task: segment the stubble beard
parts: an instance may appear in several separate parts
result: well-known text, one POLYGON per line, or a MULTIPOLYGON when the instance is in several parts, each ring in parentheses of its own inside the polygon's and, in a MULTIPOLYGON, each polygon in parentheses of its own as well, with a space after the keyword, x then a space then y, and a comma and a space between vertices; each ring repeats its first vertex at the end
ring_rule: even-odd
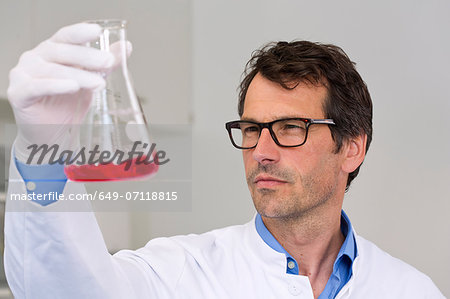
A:
POLYGON ((289 170, 280 170, 272 165, 263 166, 258 164, 258 168, 250 172, 247 177, 247 181, 251 194, 255 208, 261 216, 269 218, 275 218, 278 220, 289 222, 295 221, 300 218, 304 218, 311 214, 320 207, 325 205, 331 199, 335 196, 336 183, 328 180, 322 180, 323 176, 319 173, 315 172, 302 176, 289 170), (265 188, 257 189, 254 183, 254 178, 261 173, 265 173, 287 181, 287 185, 279 188, 265 188), (291 187, 289 192, 284 191, 290 186, 291 187))

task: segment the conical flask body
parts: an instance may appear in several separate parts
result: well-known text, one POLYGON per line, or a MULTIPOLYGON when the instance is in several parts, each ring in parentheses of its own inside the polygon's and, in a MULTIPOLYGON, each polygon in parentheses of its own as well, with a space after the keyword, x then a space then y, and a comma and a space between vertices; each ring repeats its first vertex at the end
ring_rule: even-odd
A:
POLYGON ((106 83, 105 87, 92 93, 92 98, 89 104, 80 101, 76 112, 79 116, 80 122, 72 127, 71 138, 71 148, 75 149, 73 162, 65 167, 65 173, 70 180, 77 181, 107 181, 131 179, 148 176, 157 173, 158 165, 155 159, 155 145, 151 143, 148 126, 141 106, 133 87, 127 66, 128 46, 126 38, 126 21, 120 20, 99 20, 89 22, 99 24, 102 29, 98 39, 87 44, 88 47, 110 52, 115 58, 113 66, 101 74, 104 78, 106 83))

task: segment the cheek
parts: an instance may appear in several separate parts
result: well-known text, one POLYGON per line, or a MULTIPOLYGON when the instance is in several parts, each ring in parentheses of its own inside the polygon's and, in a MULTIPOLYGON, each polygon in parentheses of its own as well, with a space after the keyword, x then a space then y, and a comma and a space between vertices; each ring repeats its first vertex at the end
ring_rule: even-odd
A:
POLYGON ((300 180, 304 180, 310 177, 315 177, 316 180, 327 173, 327 169, 333 167, 329 155, 317 150, 307 150, 306 148, 300 153, 296 153, 285 157, 284 165, 289 168, 293 171, 297 173, 300 178, 300 180))
POLYGON ((291 168, 296 170, 298 173, 309 172, 310 168, 314 168, 314 164, 316 164, 317 156, 317 152, 309 151, 305 148, 289 152, 287 152, 284 154, 282 163, 291 168))
POLYGON ((242 153, 244 166, 246 173, 247 173, 250 166, 252 162, 256 162, 253 158, 251 152, 252 151, 245 151, 245 149, 242 153))

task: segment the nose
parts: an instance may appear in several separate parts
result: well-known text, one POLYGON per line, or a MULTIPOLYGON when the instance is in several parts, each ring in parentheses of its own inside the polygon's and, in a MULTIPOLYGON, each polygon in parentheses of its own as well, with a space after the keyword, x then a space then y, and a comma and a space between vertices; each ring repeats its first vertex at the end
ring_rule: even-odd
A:
POLYGON ((280 157, 279 146, 275 143, 270 134, 269 130, 265 128, 261 132, 257 145, 254 149, 252 154, 254 159, 259 163, 263 165, 272 164, 278 162, 280 157))

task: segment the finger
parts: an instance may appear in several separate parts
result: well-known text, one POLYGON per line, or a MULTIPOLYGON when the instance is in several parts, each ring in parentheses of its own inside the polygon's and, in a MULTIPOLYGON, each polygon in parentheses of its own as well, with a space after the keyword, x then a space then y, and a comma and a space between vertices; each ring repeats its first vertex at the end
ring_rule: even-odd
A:
POLYGON ((80 44, 84 44, 98 38, 101 33, 101 28, 98 24, 86 23, 77 23, 79 24, 70 25, 62 28, 53 35, 50 39, 51 41, 59 43, 80 44))
POLYGON ((116 58, 119 57, 120 57, 121 53, 126 53, 126 57, 128 58, 131 54, 133 49, 132 47, 132 43, 129 41, 124 42, 120 41, 117 41, 110 46, 110 51, 116 58))
POLYGON ((121 62, 126 60, 131 54, 132 50, 132 46, 131 42, 128 41, 124 42, 119 41, 114 43, 110 46, 110 51, 114 58, 114 61, 112 65, 109 69, 109 73, 110 72, 123 63, 121 62), (123 56, 126 55, 126 57, 123 56))
POLYGON ((8 89, 8 97, 13 105, 18 108, 22 109, 28 107, 32 105, 37 101, 38 101, 44 96, 50 96, 66 94, 72 94, 80 90, 80 86, 75 80, 65 79, 42 79, 32 79, 27 81, 26 84, 19 85, 8 89))
POLYGON ((87 69, 93 71, 101 71, 112 67, 114 63, 114 55, 111 53, 93 48, 89 48, 84 46, 51 42, 52 41, 46 41, 42 43, 34 50, 37 55, 50 62, 87 69))
POLYGON ((105 81, 101 75, 101 74, 88 71, 72 67, 54 63, 48 62, 43 62, 39 68, 34 68, 28 71, 32 78, 51 79, 67 79, 76 81, 79 84, 80 88, 87 89, 96 89, 100 86, 105 86, 105 81))
MULTIPOLYGON (((37 91, 34 90, 35 86, 30 82, 36 82, 35 80, 43 79, 58 80, 68 80, 76 83, 76 87, 73 85, 69 85, 67 90, 64 89, 60 90, 58 85, 56 88, 56 95, 65 92, 70 93, 81 88, 92 90, 104 87, 105 81, 100 74, 58 64, 46 62, 41 59, 41 62, 28 69, 19 67, 12 69, 9 75, 10 81, 10 85, 8 89, 8 98, 16 102, 24 101, 25 99, 40 96, 52 95, 55 94, 54 92, 49 92, 49 94, 41 93, 42 90, 52 90, 52 86, 37 86, 37 91)), ((44 83, 47 81, 41 81, 44 83)))

